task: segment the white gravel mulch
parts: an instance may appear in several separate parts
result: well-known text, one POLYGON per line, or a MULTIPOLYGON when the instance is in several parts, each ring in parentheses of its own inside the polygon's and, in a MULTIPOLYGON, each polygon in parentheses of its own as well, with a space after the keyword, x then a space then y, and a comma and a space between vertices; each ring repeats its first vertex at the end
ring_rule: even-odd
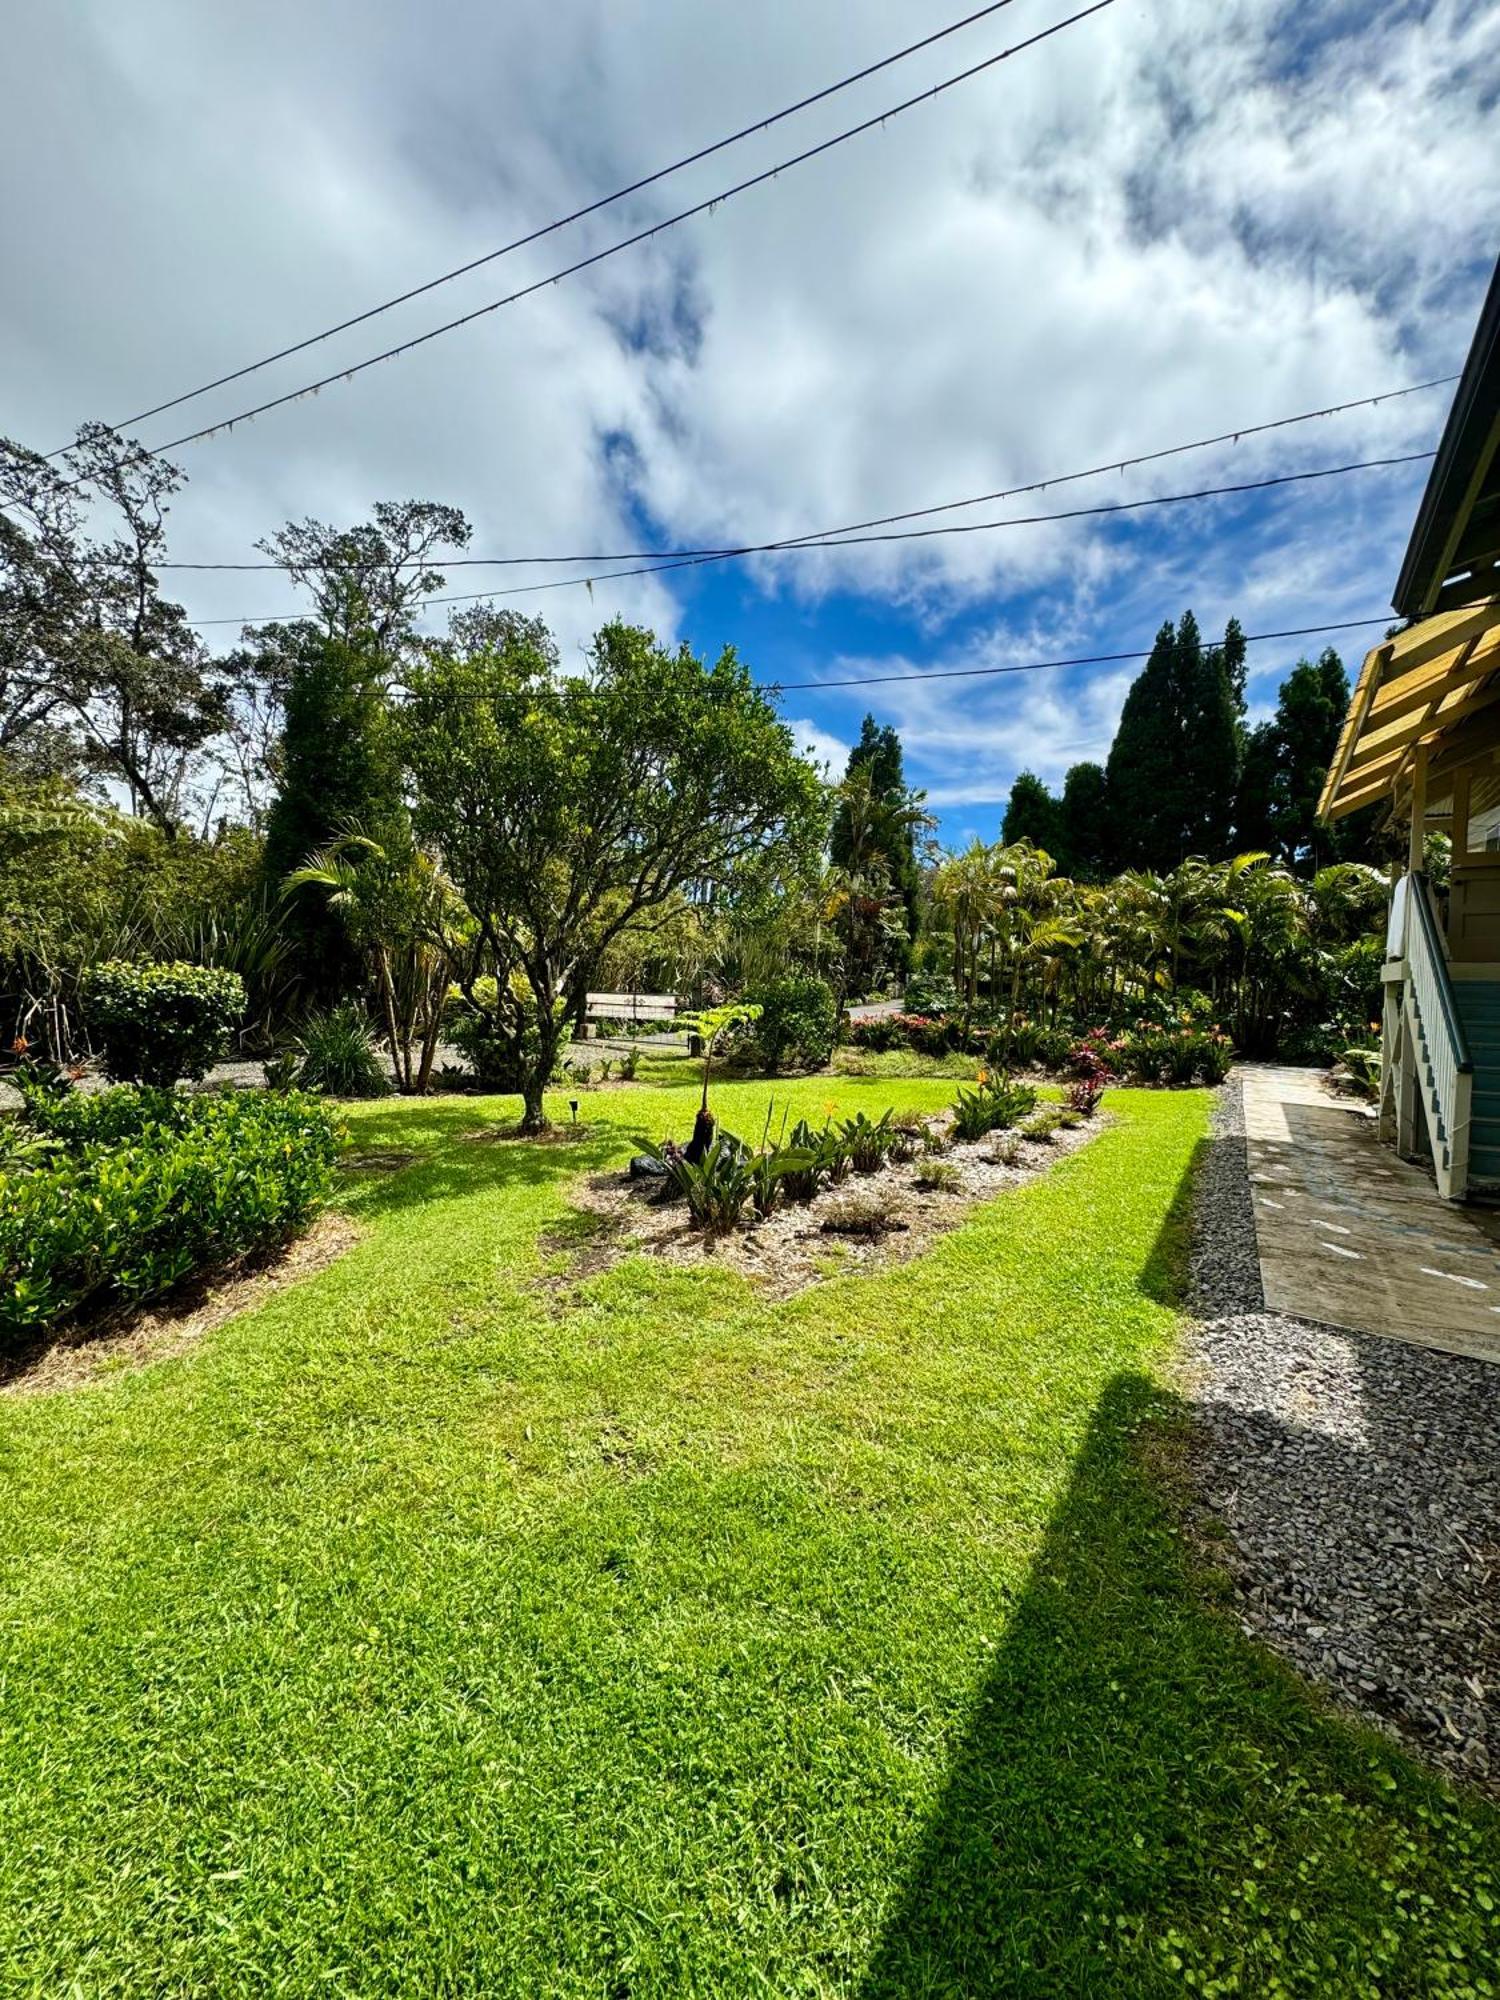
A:
POLYGON ((1025 1184, 1092 1140, 1112 1121, 1104 1113, 1078 1126, 1058 1128, 1047 1141, 1023 1140, 1018 1133, 994 1133, 980 1141, 954 1143, 942 1159, 957 1181, 953 1187, 926 1191, 919 1185, 926 1162, 889 1163, 871 1176, 853 1174, 838 1188, 823 1191, 811 1204, 788 1204, 764 1221, 752 1221, 722 1237, 708 1238, 690 1226, 683 1203, 660 1203, 658 1184, 634 1182, 618 1171, 590 1175, 574 1186, 571 1198, 579 1212, 598 1218, 602 1231, 585 1253, 573 1244, 572 1268, 562 1279, 594 1274, 628 1252, 639 1252, 690 1268, 714 1266, 736 1270, 773 1298, 789 1297, 829 1277, 866 1274, 920 1255, 940 1236, 959 1226, 979 1203, 1025 1184), (871 1236, 830 1232, 828 1222, 850 1204, 876 1204, 888 1226, 871 1236))
POLYGON ((1264 1309, 1246 1162, 1240 1085, 1233 1077, 1221 1093, 1209 1155, 1198 1181, 1185 1383, 1197 1417, 1197 1470, 1201 1502, 1212 1511, 1243 1624, 1342 1701, 1400 1735, 1455 1774, 1500 1792, 1500 1367, 1380 1337, 1334 1329, 1264 1309))

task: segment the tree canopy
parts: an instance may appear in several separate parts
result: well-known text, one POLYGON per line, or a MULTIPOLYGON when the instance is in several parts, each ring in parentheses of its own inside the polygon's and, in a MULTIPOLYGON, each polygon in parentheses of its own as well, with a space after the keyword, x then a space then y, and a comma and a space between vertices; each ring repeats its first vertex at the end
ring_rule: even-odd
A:
POLYGON ((595 636, 587 674, 562 673, 544 627, 518 618, 491 632, 481 647, 435 644, 411 671, 400 733, 414 788, 417 833, 437 847, 499 970, 496 1004, 520 1043, 525 1124, 539 1126, 568 994, 624 928, 686 893, 708 899, 746 864, 802 866, 827 829, 822 785, 731 648, 708 666, 685 646, 664 648, 649 631, 614 621, 595 636))

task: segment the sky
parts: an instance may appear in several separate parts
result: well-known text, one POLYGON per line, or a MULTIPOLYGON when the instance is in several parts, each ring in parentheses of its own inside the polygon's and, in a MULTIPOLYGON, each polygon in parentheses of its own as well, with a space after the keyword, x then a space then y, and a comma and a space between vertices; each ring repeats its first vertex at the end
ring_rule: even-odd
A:
MULTIPOLYGON (((504 555, 763 542, 1030 482, 1458 371, 1500 242, 1500 5, 1118 0, 1102 12, 723 206, 403 357, 174 454, 188 478, 170 519, 177 560, 240 561, 289 517, 354 523, 382 498, 458 504, 473 523, 472 553, 504 555)), ((669 0, 511 0, 319 0, 212 9, 190 0, 6 0, 9 101, 0 133, 0 432, 49 451, 90 418, 113 423, 483 253, 960 18, 964 0, 764 0, 754 9, 669 0)), ((1250 633, 1384 616, 1427 469, 1419 463, 1138 513, 710 565, 509 599, 549 619, 569 660, 616 613, 711 655, 730 644, 779 698, 800 743, 838 772, 866 712, 895 725, 949 845, 995 836, 1017 770, 1057 783, 1071 762, 1105 755, 1134 668, 1127 663, 846 687, 828 684, 1136 651, 1188 605, 1211 634, 1236 615, 1250 633)), ((151 446, 340 367, 556 270, 937 83, 1068 15, 1079 0, 1014 0, 999 13, 633 198, 132 433, 151 446)), ((941 518, 955 523, 1162 495, 1433 447, 1452 394, 1444 389, 941 518)), ((180 598, 215 646, 297 600, 277 574, 176 578, 180 598)), ((1352 668, 1378 630, 1251 648, 1250 714, 1266 714, 1299 650, 1335 643, 1352 668)), ((451 592, 557 578, 539 570, 449 573, 451 592)))

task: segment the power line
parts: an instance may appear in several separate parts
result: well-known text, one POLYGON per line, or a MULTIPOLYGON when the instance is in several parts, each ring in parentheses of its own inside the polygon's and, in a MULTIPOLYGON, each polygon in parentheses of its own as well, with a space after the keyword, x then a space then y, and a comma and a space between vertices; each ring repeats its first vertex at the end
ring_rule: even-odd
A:
MULTIPOLYGON (((916 529, 895 529, 866 534, 832 535, 822 540, 742 545, 640 564, 634 567, 492 591, 442 594, 420 600, 423 609, 433 605, 501 599, 663 573, 713 562, 774 553, 806 553, 814 550, 889 544, 970 534, 1084 518, 1104 517, 1325 479, 1346 474, 1430 460, 1436 455, 1431 450, 1196 489, 1186 492, 988 521, 956 523, 916 529)), ((280 614, 189 621, 201 626, 289 622, 304 614, 297 611, 280 614)))
POLYGON ((935 85, 689 207, 515 291, 344 368, 189 433, 150 448, 152 456, 161 456, 224 431, 400 356, 549 287, 722 204, 930 100, 1114 4, 1116 0, 1094 0, 1092 4, 1008 48, 935 85))
MULTIPOLYGON (((1002 676, 1087 665, 1125 663, 1150 658, 1150 648, 1130 651, 985 667, 935 670, 793 683, 775 682, 761 684, 769 692, 784 693, 892 684, 900 682, 931 681, 1002 676)), ((1380 626, 1388 627, 1397 622, 1393 613, 1382 617, 1348 620, 1323 625, 1244 635, 1246 645, 1380 626)))
POLYGON ((778 110, 482 255, 302 339, 110 426, 120 432, 273 365, 545 238, 777 124, 934 45, 1012 4, 1012 0, 991 0, 988 5, 778 110))
MULTIPOLYGON (((1143 465, 1298 424, 1380 404, 1457 382, 1455 374, 1210 436, 1007 488, 754 545, 758 550, 771 551, 819 546, 827 536, 847 535, 982 504, 988 504, 1114 472, 1122 473, 1143 465)), ((663 559, 716 559, 739 553, 739 548, 718 546, 594 553, 491 557, 456 557, 440 561, 444 570, 466 567, 518 567, 663 559)), ((258 572, 283 570, 282 563, 269 560, 254 562, 166 562, 154 566, 161 571, 196 572, 258 572)), ((422 559, 413 559, 397 567, 412 568, 431 566, 422 559)))

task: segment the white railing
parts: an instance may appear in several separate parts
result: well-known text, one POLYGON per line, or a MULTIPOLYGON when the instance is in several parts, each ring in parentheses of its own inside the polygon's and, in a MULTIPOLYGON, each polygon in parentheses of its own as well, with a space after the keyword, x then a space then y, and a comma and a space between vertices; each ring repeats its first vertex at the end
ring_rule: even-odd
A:
POLYGON ((1408 1005, 1412 1013, 1413 1044, 1424 1053, 1430 1077, 1417 1076, 1432 1133, 1434 1165, 1440 1193, 1447 1199, 1462 1199, 1467 1183, 1473 1066, 1424 876, 1410 877, 1405 898, 1405 949, 1408 1005))

